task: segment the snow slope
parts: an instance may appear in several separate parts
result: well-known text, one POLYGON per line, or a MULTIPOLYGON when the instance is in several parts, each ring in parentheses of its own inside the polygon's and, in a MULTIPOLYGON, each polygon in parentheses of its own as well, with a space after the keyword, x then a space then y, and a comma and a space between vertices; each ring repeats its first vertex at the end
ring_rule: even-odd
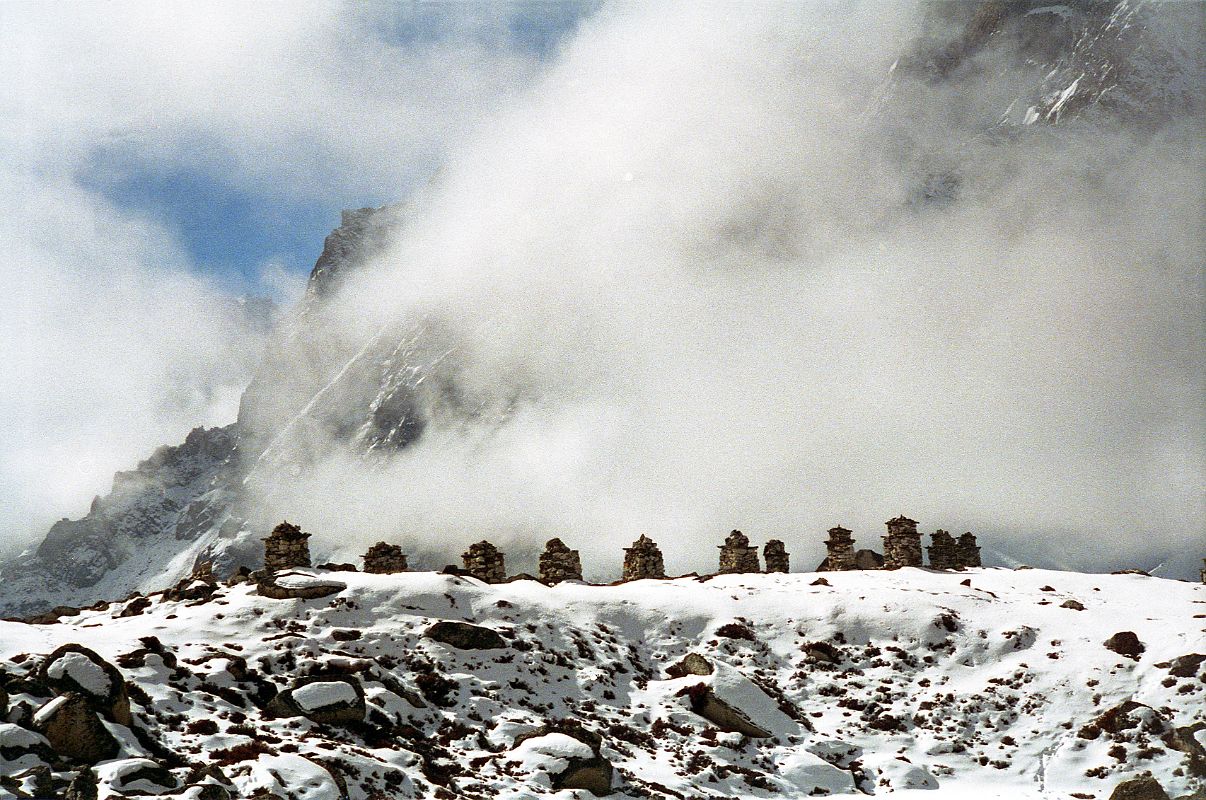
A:
MULTIPOLYGON (((126 758, 155 757, 182 780, 192 764, 217 764, 243 798, 267 788, 286 798, 470 798, 591 797, 589 791, 552 788, 574 766, 606 761, 615 797, 796 797, 894 793, 899 797, 1107 798, 1118 781, 1150 770, 1173 798, 1203 791, 1206 668, 1178 657, 1205 652, 1206 586, 1142 576, 994 569, 947 572, 907 570, 722 576, 597 586, 569 583, 550 587, 528 580, 493 586, 454 575, 337 573, 346 590, 318 600, 275 600, 259 596, 251 584, 220 588, 209 600, 155 602, 140 614, 119 618, 120 607, 89 611, 47 626, 0 622, 0 661, 11 697, 9 721, 18 723, 52 698, 31 677, 46 652, 75 641, 120 667, 129 684, 136 736, 125 735, 122 757, 97 769, 105 775, 126 758), (271 718, 272 697, 305 675, 319 678, 298 690, 307 708, 358 701, 340 680, 362 688, 368 719, 351 725, 319 724, 302 717, 271 718), (726 730, 692 710, 709 693, 771 735, 757 738, 726 730), (486 638, 453 646, 426 635, 435 621, 467 622, 501 634, 502 647, 486 638), (1120 631, 1133 631, 1146 649, 1135 660, 1113 652, 1102 643, 1120 631), (666 671, 689 653, 700 653, 710 668, 673 677, 666 671)), ((18 768, 0 758, 0 774, 13 775, 31 764, 27 755, 18 768)))

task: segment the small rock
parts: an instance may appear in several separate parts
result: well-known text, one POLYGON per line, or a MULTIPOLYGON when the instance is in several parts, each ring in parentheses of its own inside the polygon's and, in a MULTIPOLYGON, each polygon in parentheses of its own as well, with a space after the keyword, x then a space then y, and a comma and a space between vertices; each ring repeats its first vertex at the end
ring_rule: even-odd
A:
POLYGON ((1206 654, 1188 654, 1173 659, 1168 670, 1172 676, 1182 678, 1190 678, 1196 676, 1202 663, 1206 660, 1206 654))
POLYGON ((442 621, 435 624, 424 633, 426 637, 458 649, 466 650, 506 648, 507 644, 499 634, 492 629, 463 622, 442 621))
POLYGON ((98 785, 96 775, 89 769, 85 769, 77 773, 68 786, 63 800, 98 800, 98 785))
POLYGON ((1145 647, 1134 632, 1128 631, 1124 631, 1116 633, 1103 643, 1106 648, 1119 654, 1137 661, 1140 655, 1145 651, 1145 647))
POLYGON ((1059 606, 1062 608, 1080 611, 1085 611, 1085 606, 1077 600, 1072 599, 1067 599, 1059 606))
POLYGON ((812 586, 828 586, 832 585, 824 578, 822 577, 815 580, 808 585, 812 586))

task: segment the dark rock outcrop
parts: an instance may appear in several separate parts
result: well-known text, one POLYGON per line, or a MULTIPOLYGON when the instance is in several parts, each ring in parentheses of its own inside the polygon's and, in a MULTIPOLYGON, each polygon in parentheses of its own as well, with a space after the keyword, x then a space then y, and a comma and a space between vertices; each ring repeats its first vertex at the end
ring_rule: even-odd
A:
POLYGON ((1125 780, 1117 785, 1108 800, 1170 800, 1168 795, 1158 782, 1150 774, 1125 780))

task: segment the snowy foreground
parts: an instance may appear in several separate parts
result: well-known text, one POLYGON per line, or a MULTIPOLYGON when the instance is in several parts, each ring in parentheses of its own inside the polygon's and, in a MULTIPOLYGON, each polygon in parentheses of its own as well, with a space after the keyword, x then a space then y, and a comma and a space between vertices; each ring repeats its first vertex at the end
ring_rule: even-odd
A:
POLYGON ((7 723, 0 726, 0 798, 70 796, 66 784, 80 768, 48 747, 53 736, 85 736, 88 725, 53 728, 73 699, 104 719, 94 765, 102 798, 146 793, 173 797, 396 798, 635 797, 796 797, 893 793, 898 798, 1108 798, 1119 781, 1150 771, 1172 798, 1201 792, 1206 761, 1206 662, 1183 656, 1205 653, 1206 587, 1142 576, 990 569, 943 573, 906 568, 893 572, 726 576, 597 586, 520 581, 493 587, 468 578, 430 573, 293 575, 284 588, 336 592, 316 599, 271 599, 249 584, 190 592, 197 599, 136 601, 36 625, 0 621, 0 678, 7 687, 7 723), (1135 660, 1107 649, 1103 642, 1122 631, 1134 632, 1145 649, 1135 660), (45 656, 73 642, 99 655, 70 649, 45 656), (441 621, 467 622, 479 627, 432 626, 441 621))

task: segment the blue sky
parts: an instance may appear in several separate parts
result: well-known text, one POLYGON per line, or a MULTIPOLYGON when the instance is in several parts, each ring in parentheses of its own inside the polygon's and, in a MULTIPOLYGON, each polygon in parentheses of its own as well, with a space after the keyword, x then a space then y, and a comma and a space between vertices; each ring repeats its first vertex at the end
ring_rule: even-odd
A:
MULTIPOLYGON (((321 192, 289 193, 271 184, 256 184, 230 176, 229 167, 213 168, 213 163, 223 164, 221 144, 200 139, 196 147, 215 149, 215 157, 165 159, 146 155, 137 146, 105 144, 92 150, 76 172, 76 182, 121 210, 147 216, 175 235, 186 251, 193 268, 212 276, 222 286, 235 293, 263 293, 271 288, 259 284, 265 263, 276 263, 293 273, 307 273, 320 251, 324 237, 337 225, 341 209, 374 206, 401 200, 436 169, 439 156, 434 152, 429 162, 411 166, 412 184, 368 187, 353 177, 345 183, 329 182, 321 192)), ((508 51, 549 63, 582 19, 600 7, 597 0, 570 2, 522 2, 485 4, 433 3, 368 4, 375 12, 369 15, 378 37, 398 47, 420 49, 466 40, 488 50, 508 51)))

